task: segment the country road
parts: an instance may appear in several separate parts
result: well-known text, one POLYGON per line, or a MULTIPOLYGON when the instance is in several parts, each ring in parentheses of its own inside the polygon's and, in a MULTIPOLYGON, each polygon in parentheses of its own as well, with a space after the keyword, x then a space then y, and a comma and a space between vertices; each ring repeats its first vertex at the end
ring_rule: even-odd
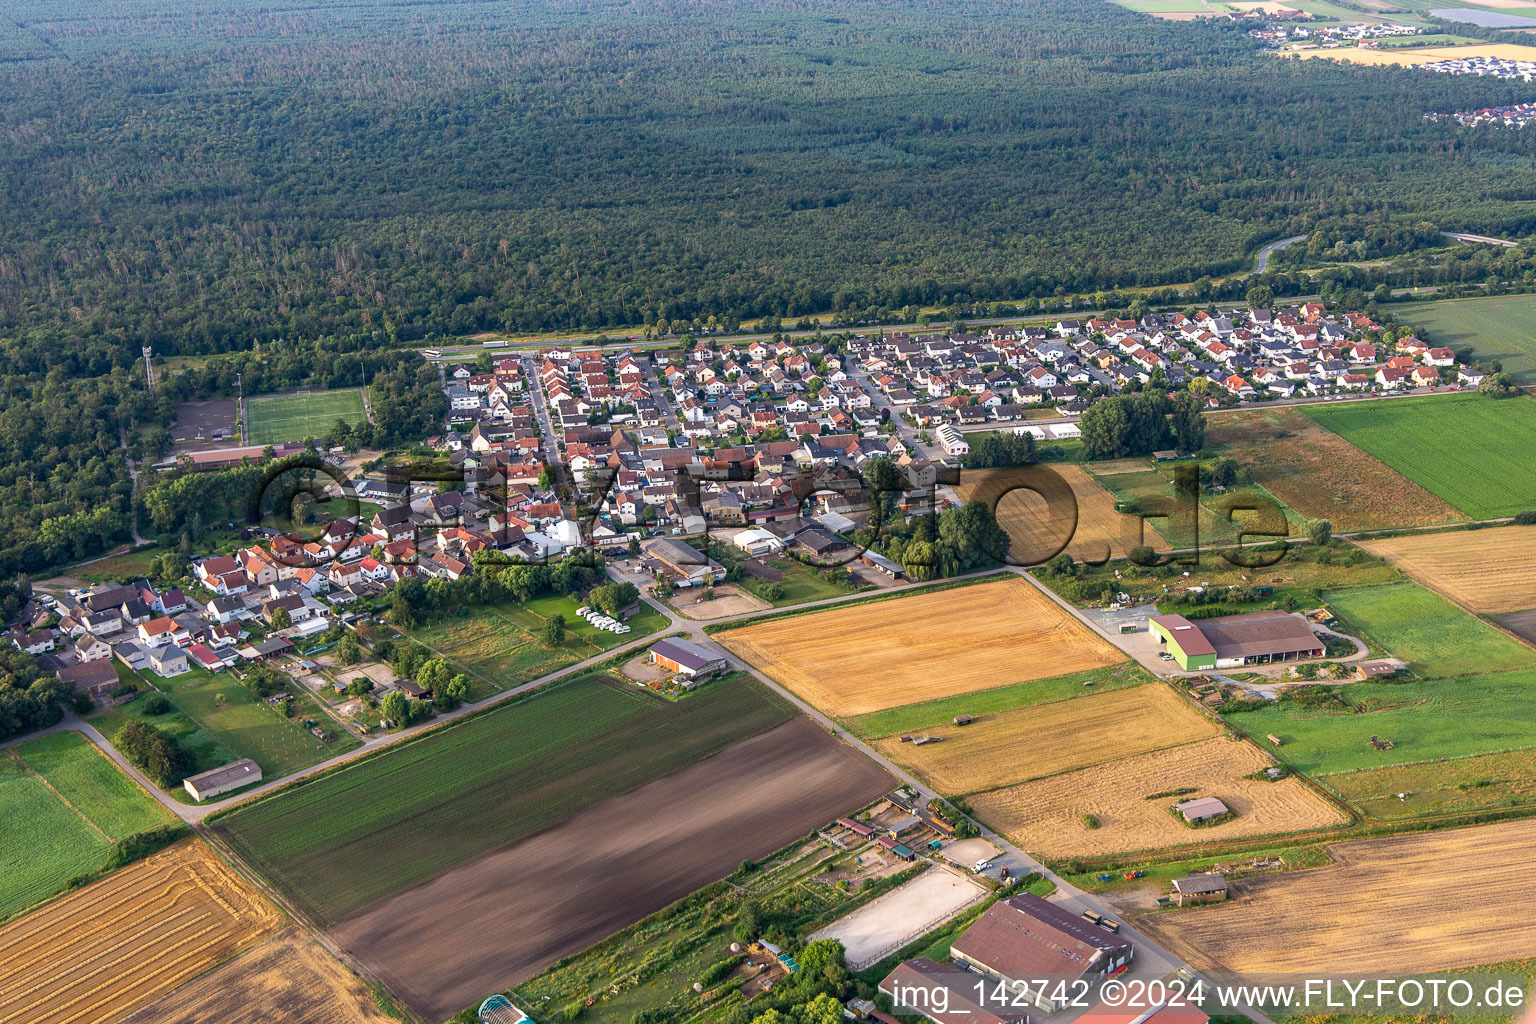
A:
POLYGON ((1266 272, 1270 256, 1274 252, 1306 239, 1306 235, 1293 236, 1270 243, 1259 250, 1256 260, 1254 274, 1261 274, 1266 272))

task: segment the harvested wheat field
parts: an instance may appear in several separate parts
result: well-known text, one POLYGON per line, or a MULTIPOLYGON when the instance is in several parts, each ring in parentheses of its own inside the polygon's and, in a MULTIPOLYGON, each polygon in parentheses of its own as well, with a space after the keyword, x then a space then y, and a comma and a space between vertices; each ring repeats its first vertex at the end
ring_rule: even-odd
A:
POLYGON ((280 916, 199 841, 187 841, 113 873, 101 881, 53 901, 0 930, 0 1024, 89 1024, 114 1020, 246 948, 278 927, 280 916))
POLYGON ((1399 48, 1391 49, 1363 49, 1355 47, 1346 47, 1293 51, 1285 51, 1287 55, 1305 58, 1327 58, 1355 63, 1375 65, 1416 66, 1427 63, 1474 57, 1489 57, 1523 61, 1536 61, 1536 47, 1517 44, 1474 44, 1416 49, 1399 48))
POLYGON ((1226 446, 1225 454, 1253 468, 1255 480, 1292 508, 1309 518, 1327 518, 1338 531, 1435 524, 1465 519, 1455 508, 1327 429, 1298 409, 1278 408, 1208 416, 1208 444, 1226 446))
POLYGON ((937 736, 943 740, 920 745, 892 736, 875 743, 880 752, 912 771, 941 792, 959 795, 1004 786, 1215 735, 1220 726, 1194 710, 1164 684, 1153 683, 982 716, 962 728, 949 724, 914 734, 937 736))
POLYGON ((302 1022, 306 1024, 395 1024, 395 1019, 382 1013, 365 985, 315 941, 293 928, 258 947, 190 982, 165 997, 125 1018, 120 1024, 268 1024, 275 1022, 302 1022))
POLYGON ((1076 524, 1051 524, 1048 520, 1045 500, 1034 491, 1019 489, 997 495, 1007 484, 1007 470, 969 472, 955 489, 962 502, 980 498, 994 504, 999 523, 1011 534, 1013 551, 1024 552, 1046 543, 1050 539, 1071 536, 1066 551, 1078 560, 1100 561, 1110 557, 1123 557, 1128 549, 1139 544, 1166 547, 1164 540, 1149 523, 1142 531, 1143 519, 1115 511, 1115 499, 1089 474, 1079 466, 1067 464, 1047 467, 1063 478, 1070 487, 1077 503, 1076 524), (988 473, 997 473, 989 483, 988 473))
POLYGON ((713 638, 827 714, 852 716, 942 697, 1110 665, 1125 660, 1123 654, 1022 578, 1012 578, 780 619, 720 633, 713 638))
POLYGON ((1529 567, 1536 558, 1536 526, 1507 526, 1486 529, 1419 536, 1406 536, 1361 542, 1360 547, 1381 557, 1423 583, 1476 613, 1497 613, 1536 607, 1536 581, 1529 573, 1529 567))
POLYGON ((1536 841, 1536 819, 1340 844, 1328 848, 1336 863, 1327 867, 1244 879, 1234 901, 1173 913, 1143 915, 1136 926, 1184 955, 1197 970, 1224 972, 1363 974, 1393 976, 1527 958, 1536 947, 1536 919, 1524 911, 1530 901, 1530 849, 1536 841), (1475 882, 1476 897, 1456 898, 1454 888, 1475 882))
POLYGON ((1274 763, 1249 742, 1221 736, 1141 754, 967 798, 980 818, 1032 853, 1047 857, 1097 856, 1172 847, 1184 844, 1296 832, 1345 824, 1349 818, 1293 776, 1273 783, 1245 778, 1274 763), (1235 812, 1232 820, 1197 830, 1180 823, 1168 810, 1172 802, 1197 796, 1216 796, 1235 812), (1146 799, 1153 794, 1187 788, 1193 791, 1182 796, 1146 799), (1098 827, 1087 827, 1090 815, 1098 827))

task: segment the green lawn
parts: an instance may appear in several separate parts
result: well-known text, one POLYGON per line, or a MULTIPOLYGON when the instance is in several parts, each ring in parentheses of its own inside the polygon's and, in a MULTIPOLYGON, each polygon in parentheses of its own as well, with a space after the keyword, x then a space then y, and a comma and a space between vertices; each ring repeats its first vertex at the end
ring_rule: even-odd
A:
MULTIPOLYGON (((1201 493, 1199 505, 1191 509, 1188 497, 1174 485, 1174 465, 1165 464, 1156 468, 1126 473, 1109 473, 1093 476, 1119 502, 1133 502, 1147 509, 1158 508, 1160 502, 1171 502, 1174 515, 1148 518, 1145 524, 1175 548, 1227 546, 1235 542, 1239 528, 1257 528, 1258 520, 1254 513, 1240 510, 1245 501, 1266 499, 1284 513, 1291 536, 1304 534, 1305 520, 1260 486, 1237 488, 1221 495, 1201 493), (1190 515, 1191 510, 1197 514, 1197 520, 1190 515)), ((1259 539, 1248 537, 1247 544, 1264 543, 1259 539)), ((1155 547, 1162 547, 1149 534, 1149 542, 1155 547)), ((1092 472, 1092 464, 1085 464, 1085 468, 1092 472)))
POLYGON ((1529 456, 1536 448, 1536 400, 1525 397, 1497 400, 1468 393, 1303 407, 1308 416, 1475 519, 1508 516, 1536 506, 1536 461, 1529 456))
POLYGON ((1275 734, 1284 744, 1271 752, 1300 771, 1317 775, 1536 746, 1536 672, 1523 671, 1401 683, 1354 683, 1338 689, 1347 706, 1308 707, 1294 700, 1278 701, 1257 710, 1228 715, 1225 720, 1267 748, 1266 735, 1275 734), (1393 749, 1377 751, 1369 740, 1374 734, 1395 744, 1393 749))
MULTIPOLYGON (((203 771, 243 757, 256 761, 269 781, 359 746, 359 741, 327 718, 321 722, 337 736, 327 745, 302 726, 299 714, 287 719, 251 691, 231 672, 212 673, 196 668, 172 679, 155 678, 154 685, 169 698, 178 710, 158 717, 143 713, 144 695, 127 705, 104 712, 95 724, 110 739, 129 717, 137 718, 170 733, 191 756, 196 771, 203 771)), ((300 685, 295 680, 289 688, 300 697, 296 707, 307 707, 300 685)))
POLYGON ((1323 595, 1326 602, 1345 622, 1344 631, 1361 634, 1408 663, 1413 672, 1429 678, 1491 673, 1536 666, 1536 652, 1503 634, 1444 599, 1412 583, 1404 583, 1330 591, 1323 595))
POLYGON ((353 424, 364 422, 365 413, 361 389, 344 388, 335 390, 255 396, 246 400, 247 440, 250 445, 262 445, 301 441, 307 437, 324 435, 339 418, 353 424))
POLYGON ((983 715, 1151 682, 1152 675, 1134 663, 1126 663, 1118 666, 1015 684, 922 703, 893 708, 857 717, 845 722, 851 731, 864 738, 879 738, 945 723, 958 714, 983 715), (1092 688, 1084 688, 1083 683, 1092 680, 1096 685, 1092 688))
POLYGON ((1437 301, 1403 307, 1401 311, 1394 310, 1401 320, 1412 325, 1424 341, 1457 349, 1469 345, 1473 346, 1476 358, 1485 362, 1498 360, 1517 382, 1536 383, 1536 295, 1527 294, 1437 301))
POLYGON ((41 737, 0 753, 0 862, 0 921, 60 891, 70 879, 99 869, 112 843, 141 830, 170 822, 172 817, 79 733, 65 732, 41 737))
POLYGON ((462 861, 543 830, 609 798, 634 789, 788 720, 794 712, 784 702, 748 679, 711 687, 675 704, 606 677, 583 677, 510 703, 292 787, 218 819, 216 826, 243 856, 320 921, 330 924, 365 904, 421 882, 462 861))
POLYGON ((628 621, 632 632, 621 635, 596 628, 576 614, 578 603, 572 597, 550 594, 523 603, 511 602, 476 607, 459 617, 450 617, 409 631, 411 637, 446 657, 471 678, 471 700, 480 700, 660 630, 669 624, 665 616, 642 602, 642 609, 628 621), (564 615, 567 627, 567 641, 559 648, 546 648, 537 637, 546 620, 556 614, 564 615))

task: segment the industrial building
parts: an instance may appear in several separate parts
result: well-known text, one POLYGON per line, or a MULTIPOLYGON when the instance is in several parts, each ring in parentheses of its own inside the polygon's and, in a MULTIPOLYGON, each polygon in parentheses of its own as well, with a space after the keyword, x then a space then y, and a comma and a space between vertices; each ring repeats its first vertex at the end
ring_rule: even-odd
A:
POLYGON ((1201 620, 1193 622, 1180 615, 1154 615, 1149 620, 1148 628, 1160 644, 1167 644, 1169 654, 1181 668, 1192 671, 1226 668, 1323 657, 1326 649, 1303 616, 1277 611, 1264 611, 1201 620))
POLYGON ((951 944, 951 957, 958 964, 1003 983, 1048 1014, 1064 1008, 1069 997, 1060 991, 1047 992, 1031 984, 1031 980, 1049 976, 1090 980, 1109 975, 1130 963, 1135 949, 1129 940, 1069 912, 1034 894, 1026 893, 995 903, 951 944))

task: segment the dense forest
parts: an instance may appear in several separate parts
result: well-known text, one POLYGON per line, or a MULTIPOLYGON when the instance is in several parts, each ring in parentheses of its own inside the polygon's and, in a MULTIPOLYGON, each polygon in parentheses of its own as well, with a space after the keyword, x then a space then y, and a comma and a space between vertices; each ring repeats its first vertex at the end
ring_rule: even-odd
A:
POLYGON ((1514 83, 1291 60, 1258 51, 1238 25, 1154 20, 1097 0, 843 0, 742 5, 701 0, 579 0, 569 3, 178 3, 125 0, 100 8, 17 0, 14 31, 0 42, 0 182, 0 331, 40 327, 187 354, 223 350, 263 338, 363 333, 389 339, 497 328, 597 327, 712 314, 724 319, 955 299, 1014 299, 1112 286, 1186 281, 1239 267, 1258 243, 1341 217, 1392 209, 1448 227, 1494 232, 1527 231, 1531 133, 1480 133, 1422 121, 1422 114, 1526 98, 1514 83))
MULTIPOLYGON (((858 310, 874 315, 926 303, 964 311, 1092 293, 1121 302, 1116 287, 1197 282, 1189 297, 1240 296, 1247 284, 1203 279, 1244 266, 1261 241, 1309 232, 1311 242, 1279 253, 1265 283, 1279 297, 1312 288, 1346 302, 1387 284, 1533 280, 1528 250, 1303 276, 1294 263, 1414 252, 1443 228, 1514 234, 1530 231, 1531 132, 1468 131, 1421 115, 1528 98, 1516 83, 1281 59, 1260 51, 1236 24, 1156 21, 1098 0, 770 0, 750 6, 705 0, 526 2, 113 0, 109 4, 12 0, 0 39, 0 574, 37 570, 101 552, 127 538, 135 506, 128 461, 162 455, 175 401, 226 396, 237 372, 247 392, 369 383, 376 423, 351 443, 391 444, 432 430, 443 402, 430 369, 400 347, 423 338, 490 329, 563 329, 858 310), (170 362, 151 397, 136 362, 145 343, 170 362)), ((191 524, 184 508, 144 517, 159 536, 191 524)), ((1176 300, 1171 290, 1133 301, 1176 300)))

